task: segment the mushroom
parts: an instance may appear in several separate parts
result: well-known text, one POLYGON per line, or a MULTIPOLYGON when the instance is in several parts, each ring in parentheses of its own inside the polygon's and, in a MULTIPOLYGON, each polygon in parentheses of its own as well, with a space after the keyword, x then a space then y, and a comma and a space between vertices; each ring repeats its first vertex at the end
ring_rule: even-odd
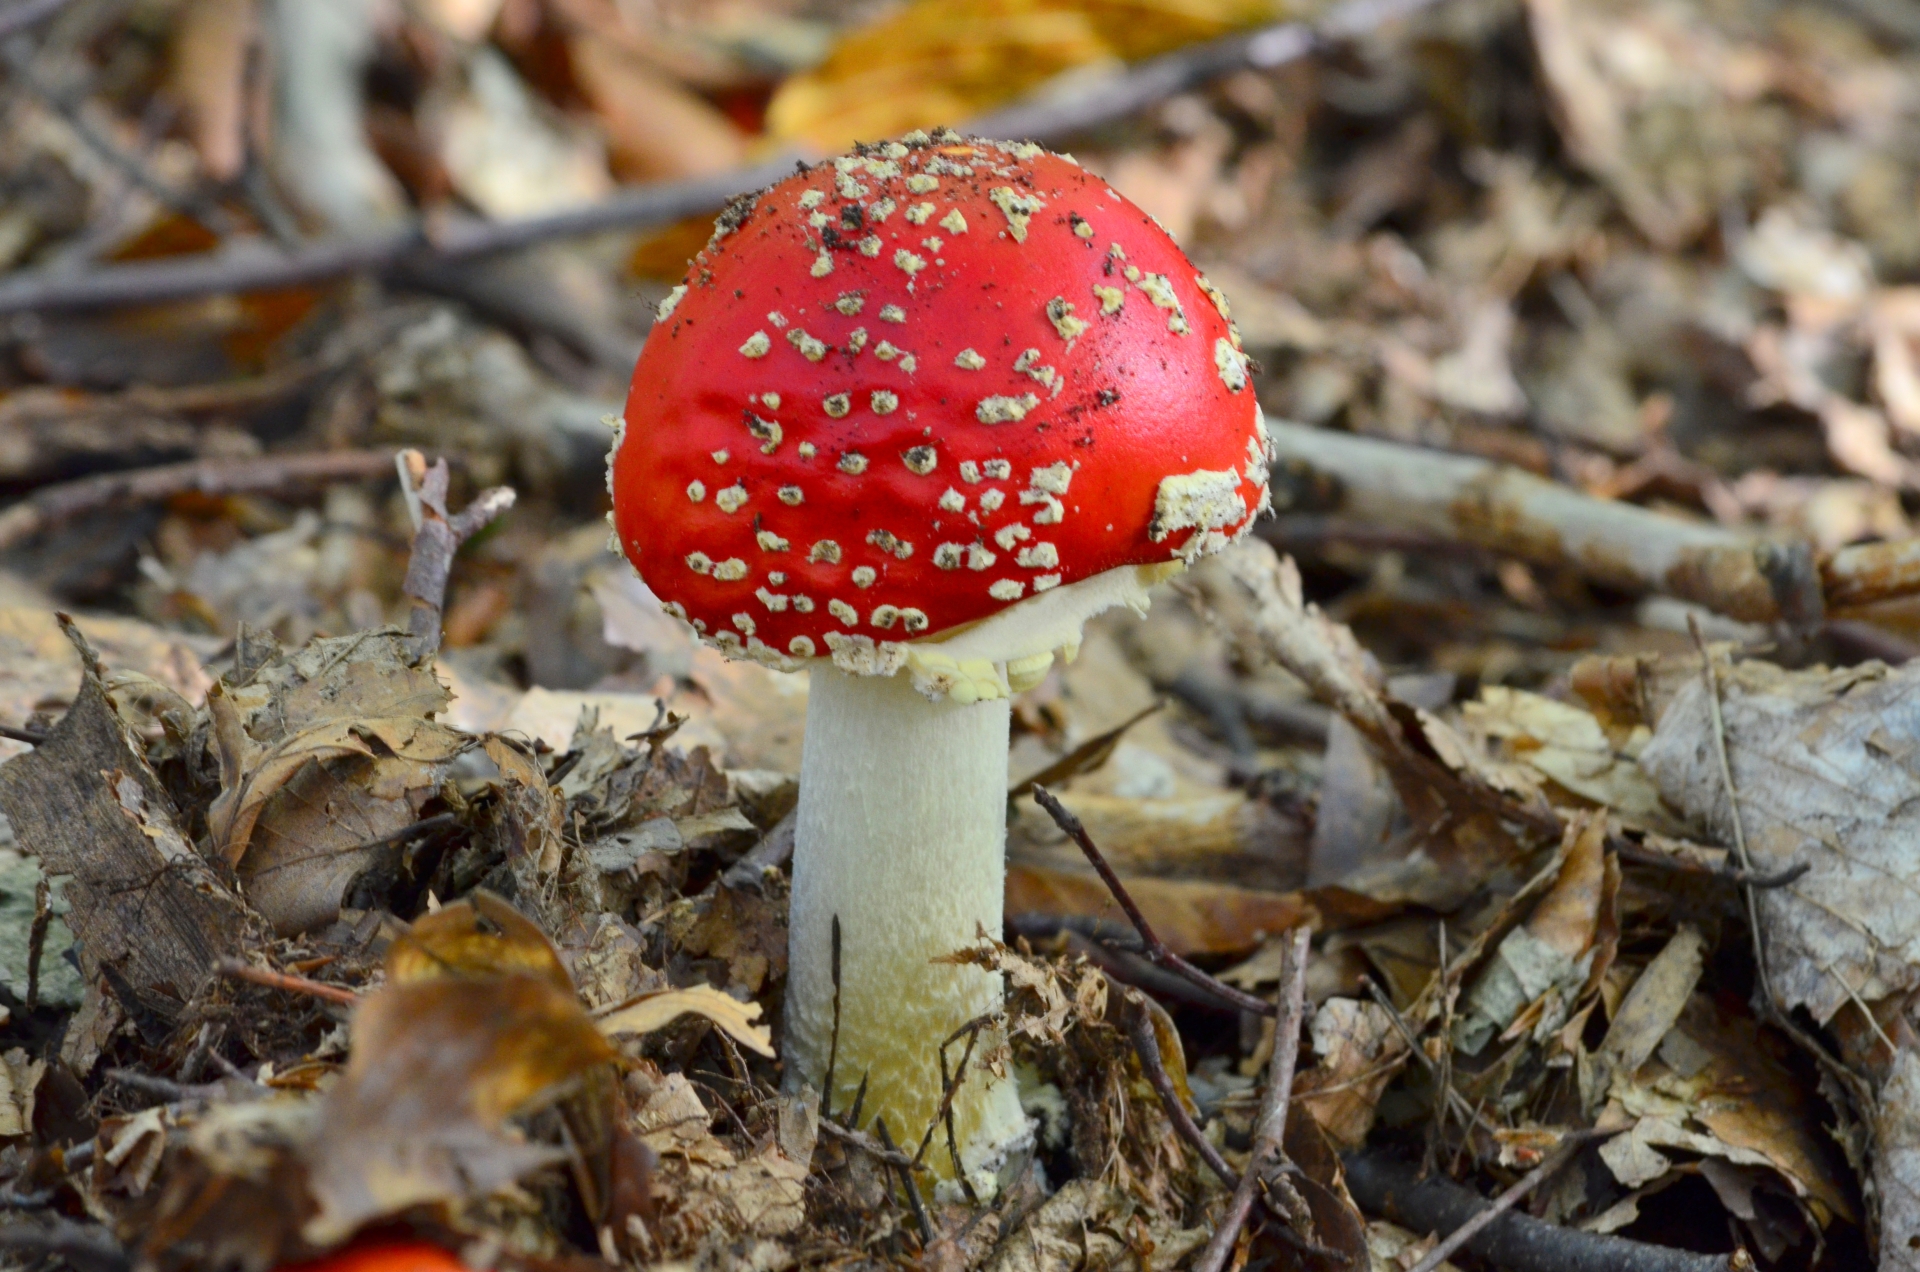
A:
MULTIPOLYGON (((1150 586, 1243 535, 1267 505, 1268 441, 1227 304, 1156 221, 1064 155, 941 132, 858 149, 733 203, 660 312, 638 364, 609 465, 616 542, 673 614, 727 655, 811 671, 793 865, 785 1056, 788 1089, 821 1088, 843 1110, 864 1082, 866 1120, 882 1117, 903 1143, 919 1143, 942 1101, 939 1046, 951 1033, 1001 1004, 998 977, 945 956, 1001 932, 1010 698, 1076 652, 1086 618, 1119 604, 1145 611, 1150 586)), ((958 1157, 979 1189, 1030 1134, 1011 1078, 975 1062, 963 1077, 953 1104, 958 1157)))
POLYGON ((416 1240, 373 1240, 356 1243, 316 1260, 281 1265, 277 1272, 468 1272, 466 1265, 443 1247, 416 1240))

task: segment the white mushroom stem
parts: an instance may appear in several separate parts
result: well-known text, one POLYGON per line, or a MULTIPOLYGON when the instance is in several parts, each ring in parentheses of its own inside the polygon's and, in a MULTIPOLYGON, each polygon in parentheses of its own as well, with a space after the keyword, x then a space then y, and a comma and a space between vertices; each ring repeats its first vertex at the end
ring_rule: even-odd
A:
MULTIPOLYGON (((816 663, 810 685, 793 864, 786 1060, 789 1089, 824 1087, 833 1036, 832 927, 837 915, 841 936, 838 1045, 832 1081, 834 1110, 847 1109, 864 1076, 869 1082, 860 1121, 883 1115, 894 1138, 912 1152, 938 1111, 942 1090, 938 1048, 944 1038, 1002 1001, 1000 978, 981 969, 932 961, 974 943, 980 929, 998 939, 1002 930, 1009 707, 1005 698, 965 705, 929 701, 903 676, 861 676, 816 663)), ((954 1101, 956 1139, 969 1176, 991 1188, 991 1174, 1028 1132, 1012 1080, 971 1064, 954 1101)), ((928 1162, 942 1177, 952 1174, 941 1130, 928 1162)))

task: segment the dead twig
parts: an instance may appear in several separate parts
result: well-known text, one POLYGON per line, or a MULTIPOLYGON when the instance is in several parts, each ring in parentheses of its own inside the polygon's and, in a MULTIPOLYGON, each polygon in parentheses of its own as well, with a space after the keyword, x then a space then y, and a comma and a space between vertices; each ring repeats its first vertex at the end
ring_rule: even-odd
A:
POLYGON ((81 1272, 121 1272, 133 1266, 124 1249, 104 1227, 78 1224, 64 1219, 55 1218, 44 1223, 0 1225, 0 1250, 16 1250, 35 1254, 59 1256, 81 1272))
POLYGON ((1626 503, 1596 498, 1524 471, 1479 458, 1280 422, 1270 424, 1278 471, 1308 474, 1340 491, 1340 515, 1372 526, 1462 543, 1541 566, 1568 569, 1600 583, 1632 592, 1669 594, 1745 622, 1787 622, 1809 630, 1820 623, 1824 606, 1821 576, 1808 543, 1771 541, 1711 524, 1688 521, 1626 503))
POLYGON ((1195 1123, 1180 1099, 1164 1066, 1153 1024, 1144 996, 1138 990, 1128 989, 1123 996, 1129 1008, 1126 1018, 1126 1030, 1144 1074, 1154 1089, 1177 1133, 1229 1189, 1238 1188, 1240 1178, 1195 1123))
POLYGON ((942 1099, 919 1144, 913 1159, 916 1169, 922 1163, 937 1128, 944 1126, 947 1134, 947 1144, 956 1175, 971 1204, 978 1204, 960 1162, 952 1114, 952 1105, 975 1048, 980 1031, 995 1020, 997 1013, 989 1013, 975 1018, 957 1029, 941 1042, 937 1052, 942 1072, 942 1099), (946 1056, 947 1048, 963 1037, 967 1040, 967 1045, 956 1068, 949 1073, 946 1056))
POLYGON ((1271 1164, 1279 1161, 1305 1008, 1305 984, 1311 933, 1305 926, 1295 929, 1285 951, 1276 998, 1277 1012, 1273 1049, 1268 1069, 1268 1083, 1257 1118, 1249 1161, 1216 1230, 1195 1266, 1197 1272, 1218 1272, 1225 1267, 1249 1214, 1257 1187, 1271 1164))
POLYGON ((417 666, 427 664, 438 651, 442 637, 442 610, 454 555, 465 542, 514 505, 516 494, 510 487, 496 487, 482 492, 460 514, 449 516, 446 505, 449 476, 445 459, 428 466, 419 451, 405 450, 395 457, 411 510, 416 510, 417 522, 412 552, 402 591, 414 602, 409 618, 410 652, 417 666))
POLYGON ((1145 956, 1151 961, 1237 1009, 1265 1016, 1276 1016, 1276 1007, 1260 999, 1221 982, 1173 952, 1156 934, 1079 819, 1042 785, 1034 785, 1031 794, 1062 831, 1074 840, 1142 938, 1145 956))
POLYGON ((69 4, 72 0, 20 0, 0 13, 0 41, 9 38, 53 17, 69 4))
POLYGON ((1724 882, 1734 885, 1763 891, 1789 886, 1811 870, 1810 863, 1800 862, 1773 873, 1757 873, 1732 865, 1716 868, 1708 864, 1646 846, 1618 836, 1610 836, 1606 845, 1626 862, 1724 882))
MULTIPOLYGON (((1466 1243, 1469 1251, 1479 1258, 1508 1272, 1752 1272, 1755 1263, 1743 1251, 1728 1255, 1700 1254, 1557 1226, 1510 1210, 1500 1213, 1466 1243)), ((1417 1232, 1455 1231, 1491 1204, 1470 1189, 1439 1176, 1422 1178, 1416 1166, 1386 1149, 1372 1149, 1345 1158, 1346 1182, 1356 1202, 1368 1213, 1382 1216, 1417 1232)))
POLYGON ((392 453, 379 451, 343 451, 278 455, 241 459, 207 459, 98 475, 43 487, 0 513, 0 549, 9 548, 82 515, 122 504, 158 502, 187 493, 222 495, 271 492, 316 483, 374 479, 391 470, 392 453))
POLYGON ((351 1006, 359 1001, 359 995, 352 990, 303 977, 255 966, 233 958, 216 960, 213 966, 216 973, 226 978, 240 980, 284 991, 306 995, 337 1004, 351 1006))
POLYGON ((383 835, 349 845, 304 854, 259 870, 255 877, 265 876, 282 869, 299 868, 317 860, 358 854, 434 833, 458 824, 458 816, 452 813, 441 813, 420 820, 383 835))
MULTIPOLYGON (((219 254, 120 263, 69 276, 32 271, 0 283, 0 314, 36 310, 69 310, 156 303, 225 292, 275 290, 315 283, 359 272, 421 268, 521 249, 555 239, 658 226, 716 209, 733 197, 762 188, 788 174, 802 154, 792 150, 750 167, 684 181, 659 183, 628 190, 591 206, 521 220, 437 224, 431 236, 422 224, 363 239, 317 243, 286 252, 256 240, 236 241, 219 254)), ((1351 0, 1326 14, 1318 25, 1288 22, 1197 44, 1139 63, 1089 89, 1083 82, 1071 96, 1047 91, 962 125, 962 131, 985 136, 1053 141, 1132 114, 1172 95, 1240 69, 1272 69, 1425 8, 1436 0, 1351 0)))
POLYGON ((172 1103, 211 1099, 221 1093, 221 1085, 217 1083, 203 1084, 185 1084, 156 1076, 122 1068, 112 1068, 104 1072, 107 1079, 136 1092, 172 1103))
POLYGON ((76 137, 105 163, 170 210, 196 221, 220 239, 230 237, 237 228, 234 218, 219 205, 196 191, 178 189, 156 173, 142 156, 125 150, 82 109, 75 99, 47 79, 34 64, 34 50, 24 36, 0 40, 0 58, 14 79, 58 115, 76 137))
POLYGON ((1137 953, 1110 946, 1068 928, 1060 933, 1068 952, 1081 955, 1116 981, 1149 992, 1157 997, 1212 1011, 1233 1011, 1237 1009, 1198 989, 1184 979, 1153 964, 1137 953))
POLYGON ((912 1170, 914 1163, 905 1153, 896 1149, 888 1150, 872 1136, 864 1132, 848 1128, 831 1119, 821 1119, 819 1128, 831 1138, 847 1143, 890 1167, 912 1170))
POLYGON ((1407 1054, 1415 1059, 1434 1083, 1437 1092, 1442 1092, 1446 1105, 1465 1123, 1478 1126, 1491 1135, 1500 1128, 1486 1119, 1482 1110, 1470 1105, 1449 1083, 1443 1083, 1439 1066, 1427 1052, 1409 1022, 1383 987, 1370 976, 1364 979, 1364 987, 1372 1000, 1383 1009, 1408 1049, 1407 1054))
POLYGON ((40 987, 40 970, 43 958, 45 942, 53 914, 50 882, 43 873, 36 886, 34 915, 30 923, 25 1007, 30 1012, 38 1007, 40 987))
MULTIPOLYGON (((1874 1107, 1872 1093, 1864 1079, 1833 1056, 1826 1047, 1800 1027, 1781 1006, 1768 968, 1756 886, 1750 881, 1742 887, 1765 1018, 1781 1030, 1821 1065, 1865 1110, 1874 1107)), ((1689 630, 1702 660, 1702 682, 1706 694, 1717 762, 1728 801, 1736 852, 1743 871, 1751 880, 1755 875, 1744 832, 1738 789, 1733 775, 1721 702, 1721 688, 1716 665, 1698 623, 1689 617, 1689 630)))
POLYGON ((841 1020, 842 962, 842 933, 838 913, 831 917, 830 938, 830 973, 833 992, 833 1017, 831 1029, 829 1053, 823 1084, 819 1117, 822 1122, 831 1122, 837 1051, 841 1020))
MULTIPOLYGON (((913 1178, 911 1165, 895 1167, 908 1200, 922 1244, 922 1250, 932 1245, 934 1237, 930 1221, 923 1200, 913 1178)), ((899 1156, 883 1116, 875 1118, 875 1128, 879 1139, 888 1153, 899 1156)))
POLYGON ((1570 1162, 1579 1150, 1591 1143, 1611 1137, 1616 1131, 1580 1130, 1571 1132, 1528 1173, 1501 1193, 1490 1203, 1428 1251, 1409 1272, 1433 1272, 1452 1255, 1570 1162))

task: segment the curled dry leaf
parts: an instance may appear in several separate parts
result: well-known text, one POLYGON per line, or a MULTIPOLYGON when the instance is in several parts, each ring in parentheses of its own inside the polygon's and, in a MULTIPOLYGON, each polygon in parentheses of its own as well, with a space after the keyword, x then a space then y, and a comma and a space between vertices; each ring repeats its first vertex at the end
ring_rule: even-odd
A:
POLYGON ((1527 920, 1506 934, 1464 996, 1454 1034, 1455 1045, 1467 1055, 1476 1055, 1496 1036, 1530 1029, 1539 1038, 1564 1024, 1577 1000, 1598 981, 1595 964, 1611 957, 1611 944, 1604 938, 1618 927, 1611 910, 1618 885, 1618 866, 1604 852, 1606 822, 1603 815, 1589 814, 1569 825, 1566 845, 1553 886, 1536 902, 1527 920))
MULTIPOLYGON (((56 711, 73 702, 81 680, 81 660, 59 626, 50 608, 0 607, 0 722, 19 725, 41 710, 56 711)), ((201 668, 202 659, 213 652, 213 643, 165 631, 125 617, 88 616, 81 620, 91 644, 99 651, 103 664, 119 675, 137 672, 161 683, 191 705, 203 700, 212 681, 201 668)), ((27 750, 23 743, 0 739, 0 757, 11 757, 27 750)))
POLYGON ((1820 1105, 1783 1060, 1779 1038, 1765 1036, 1750 1016, 1725 1010, 1696 993, 1649 1060, 1632 1073, 1618 1072, 1600 1126, 1630 1125, 1630 1130, 1604 1144, 1598 1153, 1619 1182, 1632 1189, 1662 1177, 1672 1168, 1671 1151, 1703 1155, 1769 1171, 1806 1203, 1819 1224, 1855 1214, 1841 1181, 1845 1176, 1820 1105))
MULTIPOLYGON (((561 1097, 565 1085, 616 1059, 614 1047, 588 1017, 556 951, 532 922, 492 894, 481 892, 421 919, 388 950, 387 985, 362 999, 352 1019, 353 1047, 341 1079, 326 1095, 318 1132, 302 1150, 317 1211, 302 1229, 307 1240, 322 1243, 339 1239, 370 1219, 420 1203, 483 1196, 562 1156, 550 1147, 530 1143, 507 1124, 511 1116, 561 1097)), ((611 1092, 605 1084, 586 1083, 579 1099, 605 1101, 611 1092)), ((593 1121, 611 1120, 604 1109, 593 1121)))
POLYGON ((858 138, 895 136, 913 129, 970 118, 1065 71, 1097 62, 1142 58, 1245 25, 1273 20, 1274 6, 1261 0, 1148 0, 1144 3, 1081 0, 1069 5, 1046 0, 918 0, 844 36, 822 64, 783 83, 768 110, 769 130, 781 138, 804 139, 832 149, 858 138))
POLYGON ((754 1023, 762 1012, 759 1003, 742 1002, 704 984, 681 989, 670 989, 639 995, 598 1016, 595 1024, 609 1037, 649 1033, 664 1027, 685 1014, 695 1014, 711 1022, 744 1047, 772 1059, 771 1032, 766 1025, 754 1023))
POLYGON ((1652 734, 1645 725, 1635 726, 1616 741, 1592 713, 1576 705, 1504 686, 1485 686, 1478 701, 1463 705, 1462 718, 1468 730, 1502 742, 1513 759, 1577 797, 1591 802, 1640 827, 1672 833, 1679 829, 1655 785, 1635 761, 1652 734))
POLYGON ((700 1250, 711 1251, 716 1266, 739 1265, 743 1260, 723 1254, 731 1248, 743 1252, 755 1242, 792 1233, 805 1222, 805 1166, 786 1156, 777 1140, 744 1159, 715 1137, 710 1128, 712 1115, 684 1074, 663 1074, 643 1061, 627 1077, 627 1092, 635 1109, 628 1127, 658 1156, 657 1214, 647 1230, 660 1257, 686 1257, 700 1250))
POLYGON ((1329 998, 1316 1012, 1310 1026, 1311 1043, 1319 1063, 1299 1075, 1293 1097, 1333 1143, 1344 1149, 1359 1148, 1374 1123, 1380 1094, 1399 1071, 1407 1052, 1406 1041, 1384 1008, 1365 999, 1329 998))
POLYGON ((1206 1242, 1206 1228, 1180 1228, 1169 1217, 1149 1212, 1120 1189, 1096 1180, 1076 1179, 1067 1183, 1007 1236, 983 1272, 1046 1272, 1060 1268, 1094 1268, 1127 1266, 1135 1261, 1150 1272, 1169 1272, 1206 1242))
POLYGON ((353 1052, 337 1084, 326 1094, 320 1132, 303 1151, 317 1213, 304 1225, 303 1236, 316 1243, 336 1241, 372 1219, 426 1202, 483 1196, 562 1156, 555 1148, 530 1143, 508 1126, 508 1117, 555 1096, 560 1085, 614 1059, 616 1051, 586 1015, 572 991, 537 973, 515 971, 474 980, 449 977, 392 984, 367 996, 353 1014, 353 1052))
POLYGON ((1700 978, 1705 942, 1697 928, 1683 926, 1638 976, 1616 1012, 1600 1047, 1592 1054, 1590 1068, 1580 1075, 1590 1108, 1597 1098, 1604 1098, 1617 1076, 1631 1077, 1655 1052, 1679 1018, 1700 978))
MULTIPOLYGON (((1912 759, 1920 745, 1920 665, 1891 670, 1875 662, 1844 670, 1786 671, 1766 663, 1747 662, 1720 668, 1725 743, 1752 867, 1767 874, 1805 863, 1809 872, 1787 886, 1758 893, 1761 936, 1773 989, 1785 1008, 1804 1006, 1823 1024, 1849 1000, 1876 1001, 1920 987, 1920 905, 1915 905, 1908 857, 1915 819, 1920 817, 1912 759)), ((1640 760, 1670 804, 1706 831, 1713 842, 1732 844, 1735 834, 1707 690, 1698 674, 1681 684, 1640 760)))
MULTIPOLYGON (((1128 876, 1122 880, 1157 934, 1179 955, 1244 955, 1260 945, 1267 936, 1306 923, 1319 927, 1319 908, 1305 894, 1265 892, 1219 883, 1128 876)), ((1089 871, 1056 869, 1010 862, 1007 872, 1005 902, 1006 914, 1080 915, 1124 923, 1125 917, 1097 877, 1089 871)))
POLYGON ((415 665, 404 632, 390 628, 316 640, 288 654, 255 637, 245 644, 235 667, 208 695, 208 713, 222 788, 207 816, 214 849, 234 867, 252 903, 281 935, 309 930, 337 916, 343 892, 356 877, 397 850, 392 838, 414 823, 461 757, 478 746, 492 763, 500 796, 491 826, 503 839, 502 854, 529 883, 552 877, 561 860, 560 807, 538 765, 524 750, 499 737, 476 738, 431 718, 447 709, 450 695, 429 666, 415 665))

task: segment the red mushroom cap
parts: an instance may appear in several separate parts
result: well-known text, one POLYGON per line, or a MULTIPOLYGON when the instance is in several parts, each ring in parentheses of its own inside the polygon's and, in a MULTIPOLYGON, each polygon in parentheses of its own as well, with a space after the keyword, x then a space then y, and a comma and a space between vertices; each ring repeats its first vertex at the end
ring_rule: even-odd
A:
POLYGON ((408 1240, 356 1244, 319 1259, 282 1266, 279 1272, 469 1272, 456 1256, 442 1247, 425 1242, 408 1240))
POLYGON ((1026 144, 1002 144, 942 134, 863 148, 734 203, 662 312, 637 366, 609 473, 618 542, 652 589, 720 649, 773 662, 920 638, 986 618, 1025 598, 1123 566, 1189 561, 1242 535, 1266 504, 1266 437, 1226 303, 1155 220, 1071 161, 1026 144))

